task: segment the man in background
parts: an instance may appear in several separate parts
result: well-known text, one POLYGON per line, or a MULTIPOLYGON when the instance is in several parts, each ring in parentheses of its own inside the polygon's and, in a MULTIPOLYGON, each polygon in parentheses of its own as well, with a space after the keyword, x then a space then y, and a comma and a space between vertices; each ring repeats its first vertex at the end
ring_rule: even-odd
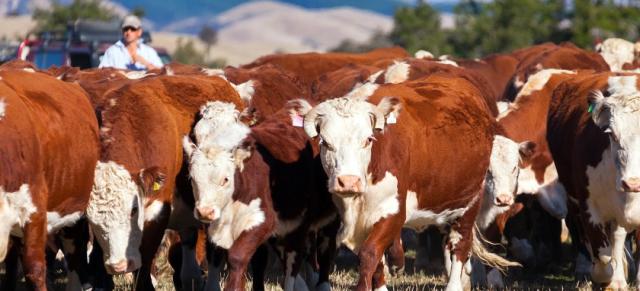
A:
POLYGON ((122 39, 107 49, 100 63, 99 67, 111 67, 119 69, 138 70, 149 70, 163 67, 162 62, 156 51, 151 47, 144 44, 141 38, 143 31, 140 19, 133 15, 129 15, 124 18, 121 26, 122 30, 122 39))

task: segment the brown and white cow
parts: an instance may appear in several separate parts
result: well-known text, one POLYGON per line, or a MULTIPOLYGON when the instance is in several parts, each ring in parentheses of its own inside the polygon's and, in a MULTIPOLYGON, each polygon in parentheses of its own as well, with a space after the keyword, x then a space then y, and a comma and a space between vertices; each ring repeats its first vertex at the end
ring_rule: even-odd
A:
POLYGON ((611 71, 617 72, 625 69, 625 65, 632 64, 637 60, 640 55, 640 45, 637 43, 635 44, 626 40, 618 38, 609 38, 595 46, 595 51, 599 53, 609 66, 611 71))
POLYGON ((242 69, 248 69, 268 64, 272 64, 294 74, 304 86, 311 88, 314 81, 320 76, 326 73, 337 70, 348 64, 375 65, 382 69, 390 64, 394 59, 410 57, 407 51, 400 47, 393 47, 376 49, 365 53, 312 53, 290 54, 278 54, 265 56, 258 59, 251 63, 241 66, 242 69))
MULTIPOLYGON (((308 288, 298 275, 305 258, 313 259, 309 262, 319 269, 318 282, 308 282, 316 285, 311 287, 323 290, 329 287, 328 277, 335 254, 335 237, 337 217, 335 209, 326 188, 326 177, 321 168, 317 150, 301 128, 294 127, 286 110, 279 110, 285 101, 306 95, 306 90, 289 73, 268 64, 263 66, 247 69, 225 68, 224 76, 234 82, 253 82, 254 93, 251 102, 251 107, 258 112, 259 118, 250 117, 251 123, 257 122, 246 139, 250 141, 255 140, 256 149, 252 149, 251 158, 264 159, 268 166, 268 171, 256 179, 268 179, 272 191, 260 194, 274 201, 268 210, 277 212, 277 220, 273 234, 275 238, 275 247, 279 251, 285 271, 285 290, 303 290, 308 288), (313 240, 309 241, 309 237, 316 238, 319 242, 313 240), (318 247, 309 249, 309 245, 318 247)), ((220 140, 213 137, 218 133, 240 132, 248 128, 237 120, 237 112, 232 110, 233 105, 216 104, 210 108, 204 107, 205 112, 212 110, 218 113, 209 118, 204 118, 195 125, 194 132, 198 148, 208 148, 213 139, 213 148, 231 148, 221 145, 220 140)), ((211 163, 199 169, 192 168, 191 178, 194 183, 203 185, 210 182, 207 175, 197 175, 208 169, 210 174, 221 173, 231 176, 240 171, 240 167, 223 167, 221 163, 211 163)), ((199 186, 193 189, 196 195, 195 205, 202 204, 203 213, 210 213, 209 209, 222 209, 217 205, 230 200, 215 200, 222 194, 206 192, 199 186)), ((228 184, 225 191, 244 191, 240 184, 228 184)), ((208 160, 200 156, 194 156, 195 151, 188 154, 196 160, 208 160)), ((208 220, 198 213, 196 215, 204 221, 208 220)), ((233 223, 237 227, 243 228, 243 224, 233 223)), ((229 254, 241 250, 233 248, 229 254)), ((251 228, 248 233, 259 231, 251 228)), ((244 140, 236 140, 240 143, 244 140)))
POLYGON ((357 253, 360 259, 358 290, 385 289, 382 259, 383 252, 399 234, 403 225, 420 231, 431 224, 448 229, 447 249, 450 255, 451 266, 447 268, 450 275, 448 290, 463 289, 463 273, 471 251, 481 256, 479 241, 474 240, 473 227, 479 207, 496 124, 488 113, 480 92, 469 82, 461 78, 431 76, 417 81, 379 87, 370 99, 344 97, 326 101, 313 108, 302 99, 290 105, 297 113, 304 116, 304 129, 310 137, 320 136, 322 164, 329 177, 328 184, 343 221, 338 240, 357 253), (441 176, 445 171, 448 177, 441 176))
MULTIPOLYGON (((87 96, 79 86, 62 82, 46 74, 27 69, 14 69, 3 67, 0 72, 0 158, 0 259, 5 260, 10 234, 22 238, 22 260, 27 282, 33 290, 46 290, 46 276, 45 251, 48 234, 54 235, 63 228, 72 227, 83 217, 89 198, 93 181, 93 172, 99 155, 98 126, 87 96)), ((86 229, 79 244, 65 246, 69 267, 75 271, 82 267, 83 257, 86 265, 86 243, 88 239, 86 229)))
POLYGON ((102 112, 101 141, 101 156, 95 170, 95 181, 87 213, 92 228, 100 245, 103 249, 106 268, 111 274, 131 271, 141 267, 137 288, 149 288, 151 284, 149 275, 150 267, 167 225, 175 191, 181 195, 192 195, 176 188, 176 178, 181 170, 183 157, 181 143, 182 136, 188 133, 200 106, 210 100, 222 100, 243 106, 238 94, 226 80, 216 77, 163 75, 140 80, 111 91, 104 97, 107 105, 102 112))
POLYGON ((511 55, 520 60, 517 68, 507 89, 504 93, 503 100, 513 101, 530 76, 544 69, 583 70, 593 70, 599 72, 610 71, 609 66, 602 56, 597 53, 584 50, 575 46, 571 43, 564 43, 557 45, 546 43, 515 51, 511 55))
MULTIPOLYGON (((244 274, 251 258, 260 245, 265 243, 275 229, 276 215, 272 205, 269 181, 269 168, 256 148, 255 142, 249 135, 251 131, 240 119, 240 113, 236 109, 234 104, 216 101, 207 103, 201 110, 202 117, 194 126, 195 145, 186 135, 183 141, 183 147, 189 161, 189 174, 191 178, 195 197, 195 216, 202 221, 209 223, 208 232, 209 240, 217 246, 227 250, 227 262, 229 271, 224 290, 244 290, 244 274)), ((254 290, 264 289, 262 278, 254 278, 254 290)), ((210 263, 210 281, 217 281, 213 270, 217 267, 210 263)))
POLYGON ((559 179, 569 194, 569 215, 579 222, 581 237, 591 253, 592 262, 591 279, 596 283, 616 288, 626 288, 624 241, 627 233, 640 227, 639 206, 640 178, 640 156, 637 152, 639 139, 637 130, 640 125, 640 94, 637 74, 622 75, 611 73, 597 73, 577 76, 566 81, 555 91, 550 107, 548 121, 548 142, 558 171, 559 179))

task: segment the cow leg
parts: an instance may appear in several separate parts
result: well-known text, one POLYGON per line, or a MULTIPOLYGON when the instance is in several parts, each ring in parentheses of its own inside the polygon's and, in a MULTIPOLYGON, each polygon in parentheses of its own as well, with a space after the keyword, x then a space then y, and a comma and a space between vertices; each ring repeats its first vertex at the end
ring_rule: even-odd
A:
POLYGON ((627 284, 625 271, 626 267, 626 256, 624 252, 624 248, 627 231, 622 227, 618 226, 613 229, 612 238, 614 239, 612 240, 611 259, 610 263, 612 267, 613 271, 611 281, 608 287, 617 290, 626 288, 627 284))
POLYGON ((206 280, 205 291, 217 291, 221 290, 220 278, 221 274, 220 274, 223 267, 224 260, 226 255, 224 250, 215 246, 215 245, 207 241, 206 248, 208 267, 207 282, 206 280))
POLYGON ((614 272, 611 264, 612 254, 612 246, 606 231, 606 226, 602 224, 592 224, 587 221, 582 221, 582 224, 585 229, 585 234, 589 241, 593 263, 591 274, 591 278, 594 283, 600 285, 606 285, 610 283, 614 272))
POLYGON ((296 248, 296 250, 290 249, 285 249, 284 256, 285 273, 284 290, 289 291, 308 290, 306 283, 299 275, 299 273, 301 266, 304 261, 304 247, 300 248, 296 248))
POLYGON ((88 268, 92 276, 91 280, 93 284, 93 290, 114 290, 113 276, 107 273, 103 259, 103 251, 98 243, 94 240, 92 244, 92 250, 89 256, 89 264, 88 268))
POLYGON ((336 255, 338 250, 336 238, 341 222, 337 217, 332 223, 324 227, 319 234, 318 251, 319 279, 316 287, 316 291, 329 291, 331 288, 329 277, 330 273, 333 268, 336 255))
POLYGON ((5 272, 4 278, 0 283, 0 290, 16 290, 16 286, 18 279, 19 260, 21 251, 21 246, 18 238, 13 237, 9 237, 9 245, 6 257, 4 262, 6 274, 5 272))
POLYGON ((165 204, 155 220, 151 221, 145 223, 142 240, 143 244, 140 249, 141 255, 141 266, 136 275, 137 279, 136 290, 154 290, 153 284, 151 278, 151 268, 158 249, 162 241, 169 218, 171 209, 169 205, 165 204))
POLYGON ((266 243, 260 245, 256 251, 251 259, 252 274, 253 274, 252 290, 257 291, 264 291, 264 282, 266 266, 267 265, 269 252, 268 247, 266 243))
POLYGON ((404 215, 397 214, 388 218, 383 219, 374 224, 369 235, 363 244, 358 254, 360 263, 359 268, 359 281, 356 290, 363 291, 368 291, 373 289, 385 290, 384 281, 384 273, 379 274, 377 277, 378 286, 373 285, 373 276, 379 266, 383 268, 381 261, 384 252, 393 242, 393 240, 400 236, 402 225, 404 221, 404 215))
POLYGON ((180 230, 181 260, 180 269, 175 271, 180 273, 181 286, 182 290, 201 290, 204 282, 203 282, 201 274, 201 269, 196 259, 196 247, 198 236, 198 228, 191 227, 180 230))
POLYGON ((46 283, 46 269, 45 252, 47 237, 47 231, 46 227, 47 221, 46 216, 44 211, 33 213, 30 222, 25 225, 24 230, 23 268, 28 286, 30 290, 47 290, 46 283))
POLYGON ((88 225, 86 220, 82 220, 73 225, 62 230, 62 245, 69 272, 68 277, 67 290, 81 290, 91 288, 90 277, 88 269, 89 264, 87 258, 89 235, 88 225))
POLYGON ((405 262, 403 245, 402 240, 399 235, 393 242, 391 246, 388 251, 388 262, 390 266, 390 270, 389 270, 391 274, 401 274, 404 272, 405 262))
POLYGON ((228 252, 227 262, 229 271, 228 277, 225 284, 225 290, 244 290, 245 280, 245 275, 249 262, 259 246, 267 240, 269 232, 264 232, 267 234, 261 237, 256 235, 263 230, 258 228, 257 231, 245 231, 235 240, 228 252))
POLYGON ((471 289, 470 275, 471 271, 471 266, 468 262, 470 258, 471 248, 473 240, 473 231, 475 223, 475 219, 479 210, 480 203, 476 202, 470 206, 463 216, 459 218, 457 222, 452 225, 448 234, 447 247, 450 251, 450 259, 451 263, 449 279, 446 290, 450 291, 467 289, 471 289))

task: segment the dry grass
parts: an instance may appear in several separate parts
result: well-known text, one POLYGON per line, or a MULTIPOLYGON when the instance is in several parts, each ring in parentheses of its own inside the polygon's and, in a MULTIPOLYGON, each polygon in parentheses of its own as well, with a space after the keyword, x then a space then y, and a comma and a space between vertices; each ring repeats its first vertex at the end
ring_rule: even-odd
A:
MULTIPOLYGON (((576 283, 571 274, 571 266, 567 264, 545 273, 537 273, 530 270, 513 270, 507 278, 508 289, 513 290, 590 290, 592 286, 586 283, 576 283)), ((416 254, 414 250, 410 249, 406 252, 406 273, 395 276, 387 276, 387 286, 389 290, 417 291, 436 290, 443 290, 446 285, 446 279, 444 275, 427 274, 422 270, 415 270, 413 266, 416 254)), ((333 291, 353 290, 357 281, 357 258, 349 252, 343 252, 336 260, 336 269, 330 276, 333 291)), ((156 276, 157 282, 157 291, 175 291, 172 281, 173 270, 167 260, 168 247, 164 242, 159 251, 156 261, 157 272, 156 276)), ((283 278, 279 267, 272 267, 267 274, 266 290, 271 291, 282 290, 281 285, 283 278)), ((131 273, 114 277, 114 282, 116 286, 115 291, 125 291, 134 290, 135 279, 131 273)), ((55 273, 53 290, 64 290, 65 285, 64 274, 55 273)), ((251 278, 247 277, 247 290, 250 290, 251 278)), ((24 279, 17 290, 24 290, 24 279)), ((4 273, 2 268, 0 274, 4 273)))

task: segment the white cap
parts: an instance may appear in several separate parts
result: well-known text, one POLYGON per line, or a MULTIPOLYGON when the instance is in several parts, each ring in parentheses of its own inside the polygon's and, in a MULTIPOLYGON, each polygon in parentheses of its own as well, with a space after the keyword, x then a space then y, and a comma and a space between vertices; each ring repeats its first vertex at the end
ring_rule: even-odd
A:
POLYGON ((129 27, 133 27, 137 29, 139 29, 141 26, 141 22, 139 18, 137 16, 133 15, 129 15, 124 18, 122 23, 121 28, 129 27))

